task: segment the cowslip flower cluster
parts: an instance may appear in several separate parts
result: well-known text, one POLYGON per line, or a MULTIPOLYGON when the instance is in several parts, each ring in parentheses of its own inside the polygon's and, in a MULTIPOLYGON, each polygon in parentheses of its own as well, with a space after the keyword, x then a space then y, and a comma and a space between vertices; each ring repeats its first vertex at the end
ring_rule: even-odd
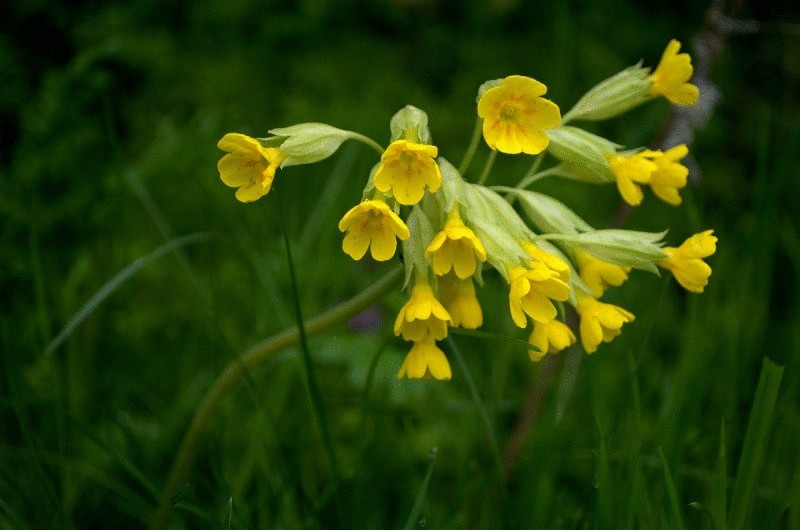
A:
POLYGON ((643 203, 645 186, 669 205, 681 205, 680 190, 686 186, 688 170, 681 162, 689 154, 687 145, 677 145, 663 151, 644 147, 626 148, 568 122, 609 119, 660 96, 677 105, 693 105, 700 93, 691 82, 691 59, 674 40, 669 43, 655 71, 637 64, 593 86, 563 117, 557 104, 544 97, 548 87, 533 78, 519 75, 488 81, 478 88, 476 133, 458 170, 432 141, 426 112, 408 105, 390 120, 391 139, 387 147, 357 133, 314 122, 274 130, 264 139, 234 133, 224 135, 218 146, 227 153, 217 165, 224 184, 237 188, 236 199, 249 203, 268 193, 278 168, 316 162, 332 155, 344 141, 352 139, 365 143, 381 154, 366 180, 360 202, 343 214, 338 226, 343 235, 342 250, 356 261, 369 255, 380 263, 394 258, 401 246, 409 297, 396 316, 393 332, 412 344, 397 377, 451 379, 453 370, 439 344, 453 328, 478 329, 484 320, 476 286, 483 286, 483 275, 493 269, 507 284, 508 316, 518 328, 530 328, 528 355, 534 362, 579 343, 589 355, 620 334, 624 325, 634 322, 635 316, 624 308, 600 301, 608 289, 622 286, 634 269, 658 273, 659 267, 670 272, 688 292, 702 293, 712 271, 704 260, 715 253, 717 240, 710 229, 690 237, 678 247, 664 247, 665 232, 655 233, 616 229, 595 229, 562 202, 527 188, 543 177, 558 176, 591 183, 614 183, 624 201, 635 206, 643 203), (529 170, 515 187, 484 185, 497 153, 535 157, 529 170), (491 153, 479 177, 470 178, 469 165, 482 139, 491 153), (580 321, 573 331, 565 322, 565 314, 571 307, 580 321), (538 170, 546 153, 557 161, 550 169, 538 170))

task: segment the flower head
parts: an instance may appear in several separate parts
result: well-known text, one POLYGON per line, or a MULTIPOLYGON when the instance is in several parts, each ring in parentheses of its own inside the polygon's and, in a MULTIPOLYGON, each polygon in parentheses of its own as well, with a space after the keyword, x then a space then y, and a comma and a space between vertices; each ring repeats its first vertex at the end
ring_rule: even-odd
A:
POLYGON ((514 267, 507 272, 510 285, 509 296, 509 304, 512 318, 518 327, 523 328, 527 325, 526 313, 536 322, 546 323, 556 317, 557 311, 551 300, 566 301, 569 296, 570 286, 560 278, 558 273, 540 262, 531 262, 530 268, 514 267))
POLYGON ((407 240, 410 236, 409 229, 405 224, 389 207, 385 202, 378 200, 366 200, 355 206, 344 215, 338 225, 340 231, 347 231, 343 241, 343 251, 356 260, 361 259, 369 248, 374 259, 378 261, 385 261, 391 258, 395 253, 397 244, 396 239, 407 240))
POLYGON ((235 133, 226 133, 218 143, 218 148, 228 153, 219 160, 217 167, 222 181, 228 186, 238 188, 235 195, 240 202, 252 202, 267 194, 270 190, 276 170, 286 158, 285 154, 278 148, 266 148, 257 140, 243 134, 235 133))
POLYGON ((666 203, 677 206, 681 204, 682 200, 678 191, 687 185, 688 169, 680 163, 681 159, 687 156, 689 150, 685 144, 681 144, 664 152, 658 151, 645 151, 656 165, 656 170, 652 172, 650 180, 650 187, 657 196, 666 203))
POLYGON ((553 319, 545 323, 534 322, 532 332, 529 339, 529 343, 540 351, 532 350, 527 351, 532 361, 540 361, 547 353, 554 354, 570 346, 576 342, 576 337, 569 327, 557 319, 553 319))
POLYGON ((448 312, 436 298, 430 285, 423 281, 418 283, 413 287, 411 297, 401 309, 395 321, 394 330, 395 335, 402 335, 405 340, 420 341, 428 337, 438 340, 444 339, 447 335, 447 327, 452 318, 448 312))
POLYGON ((667 257, 660 261, 659 265, 669 270, 682 287, 694 293, 702 293, 713 270, 702 259, 715 254, 717 238, 713 235, 713 230, 707 230, 689 237, 679 248, 664 247, 667 257))
POLYGON ((478 102, 478 116, 484 119, 483 132, 486 142, 492 149, 511 154, 525 153, 530 154, 537 154, 545 150, 550 140, 543 130, 555 127, 561 122, 560 110, 557 105, 550 101, 541 97, 547 90, 545 85, 531 78, 517 75, 513 75, 505 78, 500 85, 491 88, 484 93, 478 102))
POLYGON ((444 275, 453 269, 458 277, 462 279, 468 278, 474 274, 478 259, 482 262, 487 259, 486 251, 483 245, 472 230, 464 224, 457 214, 447 220, 444 229, 435 235, 425 252, 426 256, 433 255, 432 262, 434 272, 438 275, 444 275))
POLYGON ((640 184, 649 184, 652 173, 659 167, 649 158, 647 152, 642 152, 626 155, 613 154, 608 157, 609 168, 616 179, 618 189, 624 200, 629 204, 633 206, 638 206, 641 202, 643 198, 643 194, 640 184))
POLYGON ((438 380, 450 380, 452 376, 451 368, 443 351, 437 347, 435 340, 431 338, 426 338, 415 342, 413 346, 407 355, 400 369, 397 374, 398 379, 405 377, 412 379, 420 379, 428 377, 432 377, 438 380))
POLYGON ((576 309, 580 316, 580 334, 582 344, 586 352, 590 354, 596 351, 601 342, 610 342, 621 333, 621 328, 625 323, 632 322, 635 318, 633 314, 620 307, 610 304, 602 303, 592 296, 584 295, 578 295, 576 309))
POLYGON ((375 188, 384 193, 391 191, 394 197, 401 205, 414 205, 421 200, 427 188, 430 193, 438 190, 441 184, 441 172, 435 160, 439 150, 435 146, 415 143, 404 140, 396 140, 390 144, 381 157, 381 161, 374 178, 375 188))
POLYGON ((439 284, 439 294, 441 302, 451 316, 451 327, 462 327, 466 329, 476 329, 482 325, 483 321, 482 309, 477 299, 474 284, 472 278, 461 279, 453 275, 446 275, 441 278, 439 284))
POLYGON ((564 282, 568 282, 571 275, 571 271, 569 265, 561 258, 544 250, 535 243, 524 241, 521 244, 526 253, 534 260, 540 262, 550 269, 558 273, 558 277, 564 282))
POLYGON ((678 105, 687 106, 696 104, 699 98, 699 89, 689 82, 693 73, 691 58, 687 53, 679 53, 681 43, 673 38, 668 44, 656 69, 649 77, 653 84, 650 90, 651 94, 664 96, 669 101, 678 105))
POLYGON ((594 296, 599 298, 609 286, 620 286, 623 282, 627 280, 630 267, 625 267, 603 261, 584 251, 576 250, 575 254, 575 258, 579 271, 580 277, 589 288, 594 296))

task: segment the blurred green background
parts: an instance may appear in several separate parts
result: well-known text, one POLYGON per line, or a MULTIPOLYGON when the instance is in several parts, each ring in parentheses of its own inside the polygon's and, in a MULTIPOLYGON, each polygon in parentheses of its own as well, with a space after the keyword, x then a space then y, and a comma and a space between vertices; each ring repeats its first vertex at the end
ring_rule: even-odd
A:
MULTIPOLYGON (((534 365, 517 346, 456 335, 466 372, 451 358, 453 381, 397 381, 394 376, 409 346, 391 336, 392 318, 405 297, 398 289, 370 313, 379 323, 365 332, 342 325, 309 341, 331 445, 319 433, 301 352, 291 348, 251 374, 215 415, 192 470, 173 501, 172 528, 602 528, 800 528, 800 372, 800 222, 799 156, 800 10, 791 2, 721 4, 714 18, 706 2, 377 0, 58 2, 6 1, 0 16, 0 528, 138 528, 151 522, 170 466, 195 408, 217 374, 247 347, 295 323, 281 223, 285 223, 297 269, 302 313, 311 317, 369 285, 391 265, 353 261, 342 253, 337 221, 358 199, 376 154, 361 145, 347 144, 327 162, 279 171, 274 192, 255 204, 238 204, 216 173, 217 139, 230 130, 263 137, 271 128, 314 120, 363 133, 386 145, 389 118, 406 103, 425 109, 439 153, 457 164, 473 131, 476 89, 483 81, 517 73, 538 78, 565 112, 591 85, 640 60, 653 66, 670 38, 677 38, 701 65, 693 39, 701 37, 716 46, 709 77, 721 95, 690 147, 697 167, 681 208, 666 206, 651 195, 626 221, 625 228, 670 231, 668 241, 675 246, 690 234, 712 227, 719 239, 710 285, 702 296, 686 294, 670 278, 638 274, 606 298, 638 315, 621 336, 589 358, 576 349, 534 365), (147 262, 99 304, 85 305, 114 276, 174 238, 199 232, 209 237, 147 262), (756 388, 765 357, 785 370, 767 364, 760 394, 756 388)), ((670 120, 670 107, 660 100, 591 129, 621 144, 657 146, 670 120)), ((595 226, 609 226, 620 203, 616 190, 553 181, 538 186, 573 207, 595 226)), ((488 331, 527 339, 508 319, 505 286, 489 274, 480 292, 488 331)), ((514 184, 530 161, 500 156, 491 183, 514 184)))

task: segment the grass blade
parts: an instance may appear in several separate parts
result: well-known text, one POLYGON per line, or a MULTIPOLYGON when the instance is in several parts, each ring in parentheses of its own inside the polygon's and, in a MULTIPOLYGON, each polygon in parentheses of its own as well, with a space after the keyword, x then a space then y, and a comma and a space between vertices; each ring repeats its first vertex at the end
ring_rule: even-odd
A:
POLYGON ((435 464, 437 453, 437 449, 433 448, 430 453, 431 462, 430 463, 425 477, 416 496, 414 504, 405 525, 404 524, 403 530, 413 530, 421 512, 425 500, 435 464))
POLYGON ((733 522, 733 530, 749 528, 755 500, 756 488, 760 478, 773 418, 778 393, 784 369, 765 357, 763 363, 740 458, 737 468, 736 479, 731 500, 731 510, 729 520, 733 522))
POLYGON ((713 523, 714 530, 723 530, 727 529, 727 469, 726 446, 724 418, 720 430, 720 434, 718 456, 713 485, 710 512, 713 523))
POLYGON ((50 343, 42 354, 46 357, 50 356, 72 333, 75 329, 115 291, 142 268, 163 256, 183 246, 209 240, 211 235, 200 233, 180 237, 160 246, 148 254, 135 260, 124 268, 98 290, 73 316, 50 343))
POLYGON ((452 328, 448 332, 452 334, 470 336, 486 340, 494 341, 500 343, 508 344, 529 350, 534 350, 538 351, 538 349, 527 342, 523 340, 507 336, 480 330, 472 330, 461 328, 452 328))
POLYGON ((679 530, 683 530, 684 526, 681 511, 679 498, 675 484, 673 479, 665 456, 662 448, 658 446, 658 452, 662 465, 670 505, 670 509, 672 513, 672 528, 679 530))

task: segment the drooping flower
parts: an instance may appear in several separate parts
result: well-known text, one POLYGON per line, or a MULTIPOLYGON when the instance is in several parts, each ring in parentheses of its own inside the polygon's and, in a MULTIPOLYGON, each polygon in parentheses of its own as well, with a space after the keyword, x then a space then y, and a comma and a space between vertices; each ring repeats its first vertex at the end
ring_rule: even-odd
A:
POLYGON ((667 247, 662 249, 667 253, 667 257, 660 261, 659 265, 669 270, 682 287, 691 292, 702 293, 712 272, 710 266, 701 259, 715 254, 717 238, 713 235, 713 230, 707 230, 689 237, 679 248, 667 247))
POLYGON ((549 139, 544 130, 556 127, 561 121, 560 110, 556 104, 541 97, 547 90, 545 85, 529 77, 514 75, 505 78, 500 85, 491 88, 482 95, 478 103, 478 116, 484 119, 483 132, 486 143, 493 149, 504 153, 513 154, 523 153, 538 154, 548 147, 549 139))
POLYGON ((624 155, 616 154, 609 155, 608 160, 610 170, 616 179, 618 190, 625 201, 632 206, 638 206, 641 202, 643 198, 643 194, 640 184, 649 184, 652 173, 659 168, 647 155, 646 151, 642 152, 624 155))
POLYGON ((461 279, 451 274, 449 274, 440 278, 438 291, 442 305, 446 308, 452 319, 451 326, 456 327, 462 327, 466 329, 476 329, 483 324, 483 315, 481 307, 477 299, 474 284, 472 278, 461 279))
POLYGON ((399 216, 393 212, 385 202, 378 200, 366 200, 349 210, 341 219, 338 226, 340 231, 347 231, 343 241, 343 251, 356 260, 360 260, 369 248, 374 259, 378 261, 387 261, 395 254, 397 243, 396 238, 406 240, 411 236, 408 228, 399 216))
POLYGON ((540 262, 532 262, 529 268, 513 267, 508 270, 508 277, 510 285, 509 294, 509 305, 512 318, 518 327, 523 328, 527 325, 526 313, 536 322, 546 323, 556 317, 557 311, 551 300, 564 301, 568 299, 570 290, 569 285, 560 278, 558 273, 540 262))
POLYGON ((580 316, 580 333, 582 345, 588 354, 595 352, 601 342, 610 342, 621 333, 622 324, 634 321, 634 315, 621 307, 601 302, 591 296, 578 294, 576 308, 580 316))
POLYGON ((428 377, 432 377, 438 380, 450 380, 452 376, 450 365, 443 351, 439 349, 433 338, 427 337, 414 343, 397 374, 397 378, 407 377, 411 379, 420 379, 428 377))
POLYGON ((546 251, 533 242, 523 241, 521 244, 526 253, 534 260, 540 262, 552 270, 558 273, 560 279, 565 282, 568 282, 571 274, 570 266, 564 260, 557 256, 546 251))
POLYGON ((647 155, 657 165, 656 170, 652 172, 650 179, 650 187, 657 196, 666 203, 677 206, 681 204, 682 200, 678 191, 687 185, 688 169, 679 161, 688 155, 688 148, 684 143, 663 152, 659 151, 646 151, 647 155))
POLYGON ((403 339, 417 342, 429 337, 436 340, 444 339, 447 335, 447 327, 451 320, 451 316, 441 303, 437 300, 430 285, 424 281, 420 281, 413 287, 411 295, 407 302, 401 309, 395 321, 394 330, 395 335, 402 335, 403 339))
POLYGON ((433 255, 432 264, 434 272, 438 275, 446 275, 452 268, 460 279, 465 279, 474 275, 478 259, 482 262, 487 259, 486 249, 471 228, 467 227, 456 212, 446 221, 444 229, 435 235, 425 252, 426 256, 433 255))
POLYGON ((439 150, 435 146, 415 143, 401 139, 391 143, 381 157, 381 162, 375 174, 374 180, 375 188, 384 193, 391 191, 398 203, 405 205, 413 205, 418 203, 424 195, 426 187, 429 192, 434 192, 438 190, 441 184, 441 172, 435 160, 439 150))
POLYGON ((699 89, 689 82, 693 73, 691 58, 688 53, 679 53, 681 43, 673 38, 668 44, 664 51, 659 64, 649 78, 653 82, 650 92, 655 95, 661 95, 674 104, 685 106, 696 104, 699 98, 699 89))
POLYGON ((576 249, 574 254, 580 277, 590 289, 595 297, 599 298, 609 286, 621 286, 628 278, 629 267, 625 267, 603 261, 580 249, 576 249))
POLYGON ((529 343, 540 351, 528 350, 529 355, 532 361, 540 361, 547 353, 554 354, 570 346, 576 342, 576 337, 569 327, 557 319, 553 319, 545 323, 534 322, 532 332, 529 339, 529 343))
POLYGON ((269 192, 277 169, 287 156, 278 148, 266 148, 258 140, 239 133, 227 133, 220 140, 217 145, 221 150, 228 152, 219 161, 217 166, 221 179, 226 186, 238 188, 235 195, 240 202, 252 202, 260 198, 269 192))

